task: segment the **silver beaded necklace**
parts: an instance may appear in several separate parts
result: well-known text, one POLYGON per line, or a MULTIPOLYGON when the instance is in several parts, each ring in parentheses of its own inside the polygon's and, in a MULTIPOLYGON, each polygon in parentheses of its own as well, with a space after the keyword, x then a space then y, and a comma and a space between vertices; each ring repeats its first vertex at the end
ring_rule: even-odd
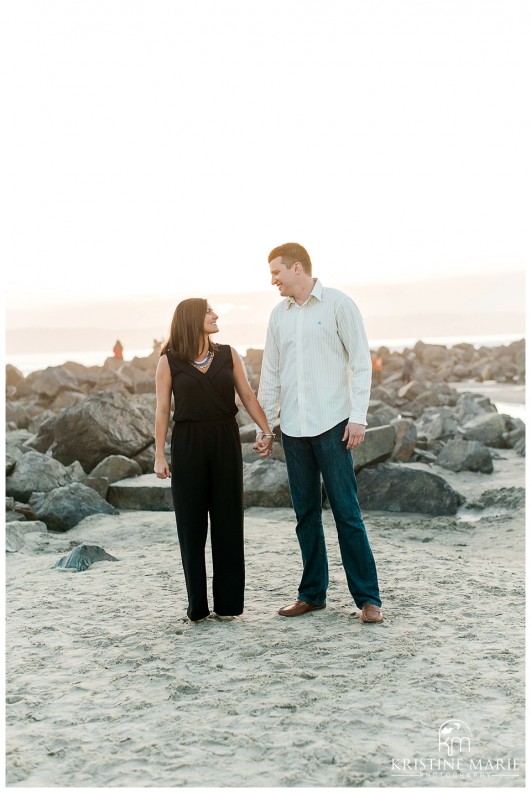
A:
POLYGON ((191 363, 198 368, 203 368, 207 366, 209 364, 213 357, 213 351, 209 350, 208 351, 206 356, 203 360, 199 361, 195 360, 191 363))

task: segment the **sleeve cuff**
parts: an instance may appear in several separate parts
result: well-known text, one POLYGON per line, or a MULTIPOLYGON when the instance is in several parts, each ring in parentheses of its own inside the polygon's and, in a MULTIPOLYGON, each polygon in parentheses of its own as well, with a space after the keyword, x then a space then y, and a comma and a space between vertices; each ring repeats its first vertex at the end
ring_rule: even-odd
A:
POLYGON ((349 422, 363 425, 367 426, 366 414, 361 414, 357 413, 359 414, 353 414, 349 416, 349 422))

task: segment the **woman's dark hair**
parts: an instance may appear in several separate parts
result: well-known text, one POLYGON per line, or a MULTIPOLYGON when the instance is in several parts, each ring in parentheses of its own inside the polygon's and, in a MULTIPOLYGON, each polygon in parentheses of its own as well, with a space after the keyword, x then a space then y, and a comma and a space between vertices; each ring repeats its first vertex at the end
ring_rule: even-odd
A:
MULTIPOLYGON (((208 300, 201 298, 190 298, 182 301, 177 305, 172 319, 169 338, 163 345, 161 349, 161 356, 170 351, 179 359, 185 361, 193 361, 199 353, 203 344, 205 318, 208 306, 208 300)), ((209 336, 208 343, 209 349, 214 350, 215 346, 211 341, 209 336)))

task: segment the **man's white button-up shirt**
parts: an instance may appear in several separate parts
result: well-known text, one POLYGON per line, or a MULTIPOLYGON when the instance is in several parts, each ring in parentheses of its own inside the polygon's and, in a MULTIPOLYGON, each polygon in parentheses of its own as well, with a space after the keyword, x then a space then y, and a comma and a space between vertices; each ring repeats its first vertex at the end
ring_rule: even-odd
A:
POLYGON ((347 295, 336 289, 326 288, 316 279, 313 290, 306 302, 300 306, 292 297, 283 300, 272 312, 269 323, 262 365, 258 397, 272 428, 280 412, 281 429, 285 434, 296 437, 308 437, 321 434, 345 419, 360 424, 365 424, 371 385, 371 361, 368 343, 361 315, 356 305, 347 295))

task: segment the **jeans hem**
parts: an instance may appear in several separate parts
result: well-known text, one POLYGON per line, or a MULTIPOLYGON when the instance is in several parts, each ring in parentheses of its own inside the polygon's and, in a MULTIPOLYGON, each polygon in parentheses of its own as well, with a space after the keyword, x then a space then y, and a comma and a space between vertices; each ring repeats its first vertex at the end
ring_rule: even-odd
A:
POLYGON ((317 606, 326 605, 326 599, 322 601, 318 602, 315 602, 307 597, 306 597, 299 594, 297 596, 297 600, 304 602, 310 604, 308 605, 317 606))

